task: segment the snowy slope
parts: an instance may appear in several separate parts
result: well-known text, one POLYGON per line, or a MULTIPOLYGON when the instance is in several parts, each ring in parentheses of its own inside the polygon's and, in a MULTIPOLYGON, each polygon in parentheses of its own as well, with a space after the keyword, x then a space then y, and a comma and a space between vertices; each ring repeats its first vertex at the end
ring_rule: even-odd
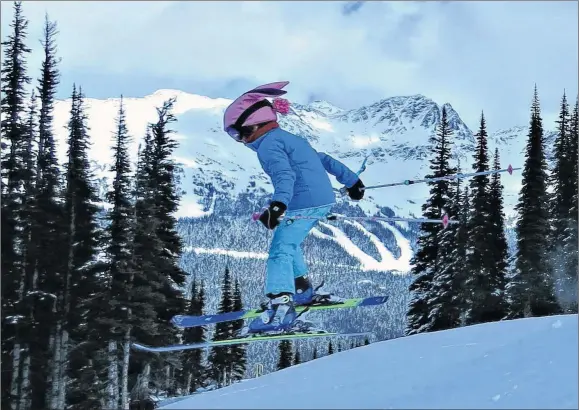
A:
MULTIPOLYGON (((446 331, 417 335, 373 344, 338 353, 214 391, 195 395, 160 408, 167 409, 223 409, 227 408, 250 409, 300 408, 305 409, 392 408, 521 409, 525 408, 578 409, 578 319, 576 314, 541 318, 533 318, 479 325, 446 331)), ((275 348, 275 342, 269 342, 271 350, 275 348)))

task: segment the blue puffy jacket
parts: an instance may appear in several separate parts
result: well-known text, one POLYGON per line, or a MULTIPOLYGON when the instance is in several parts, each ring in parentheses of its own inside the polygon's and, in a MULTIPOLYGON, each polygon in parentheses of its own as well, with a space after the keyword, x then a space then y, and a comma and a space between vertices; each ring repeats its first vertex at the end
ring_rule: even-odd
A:
POLYGON ((328 173, 336 177, 337 181, 349 188, 357 182, 358 176, 341 162, 322 152, 317 152, 305 139, 276 127, 246 146, 257 152, 260 163, 265 172, 270 176, 274 189, 274 194, 272 200, 282 202, 291 210, 296 210, 334 204, 336 201, 328 173))

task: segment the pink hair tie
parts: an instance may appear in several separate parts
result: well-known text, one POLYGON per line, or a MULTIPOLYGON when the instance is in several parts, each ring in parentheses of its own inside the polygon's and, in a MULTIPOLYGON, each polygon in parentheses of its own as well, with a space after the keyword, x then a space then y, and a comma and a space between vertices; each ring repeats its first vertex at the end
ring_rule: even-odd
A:
POLYGON ((281 114, 285 115, 289 113, 290 108, 290 104, 288 100, 281 98, 275 98, 273 101, 273 107, 274 111, 278 112, 281 114))

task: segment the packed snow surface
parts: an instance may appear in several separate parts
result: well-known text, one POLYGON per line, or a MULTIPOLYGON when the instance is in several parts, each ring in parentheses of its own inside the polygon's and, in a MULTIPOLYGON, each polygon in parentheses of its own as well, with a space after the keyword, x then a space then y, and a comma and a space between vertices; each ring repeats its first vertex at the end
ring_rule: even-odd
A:
MULTIPOLYGON (((214 391, 198 394, 163 407, 163 409, 276 409, 299 408, 303 409, 392 408, 521 409, 525 408, 546 409, 578 409, 578 318, 576 314, 539 318, 529 318, 478 325, 445 331, 416 335, 372 344, 328 356, 214 391)), ((274 350, 277 342, 268 342, 274 350)))

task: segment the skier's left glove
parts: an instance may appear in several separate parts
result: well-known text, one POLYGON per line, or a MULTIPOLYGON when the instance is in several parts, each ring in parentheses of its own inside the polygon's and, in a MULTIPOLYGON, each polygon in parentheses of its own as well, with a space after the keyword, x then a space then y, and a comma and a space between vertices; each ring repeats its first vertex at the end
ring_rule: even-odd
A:
POLYGON ((277 201, 273 201, 265 211, 260 215, 259 220, 263 223, 266 228, 270 229, 274 229, 280 222, 279 218, 283 215, 287 208, 285 204, 277 201))
POLYGON ((346 190, 350 198, 354 200, 361 200, 364 196, 364 192, 365 192, 363 188, 365 187, 361 180, 362 179, 358 179, 356 183, 351 187, 350 188, 346 188, 346 190))

